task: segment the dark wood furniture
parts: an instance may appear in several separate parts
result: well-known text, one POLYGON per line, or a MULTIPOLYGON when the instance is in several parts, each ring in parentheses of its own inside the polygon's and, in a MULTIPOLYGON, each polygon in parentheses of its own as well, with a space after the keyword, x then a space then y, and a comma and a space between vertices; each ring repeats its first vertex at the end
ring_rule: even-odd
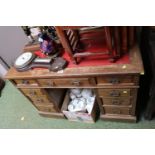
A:
POLYGON ((75 27, 67 27, 57 26, 56 29, 56 31, 60 40, 61 41, 63 46, 66 50, 71 58, 75 64, 77 63, 77 59, 75 58, 81 57, 94 55, 98 55, 109 54, 111 59, 113 56, 114 58, 112 51, 113 53, 112 46, 112 40, 110 32, 110 28, 108 27, 102 27, 104 28, 96 27, 81 27, 81 29, 80 30, 78 26, 77 30, 75 27), (82 33, 86 33, 91 32, 94 34, 93 35, 91 38, 90 36, 84 39, 86 39, 94 40, 93 39, 97 40, 103 38, 102 36, 105 36, 105 42, 107 49, 107 51, 99 51, 94 53, 87 51, 89 52, 78 52, 79 48, 81 48, 80 42, 83 40, 83 38, 81 38, 82 33), (85 29, 86 28, 88 29, 85 29))
POLYGON ((136 117, 135 113, 136 109, 136 103, 137 93, 139 86, 139 76, 144 73, 143 66, 139 49, 136 45, 134 47, 130 49, 130 63, 126 64, 120 64, 114 63, 110 65, 99 66, 67 68, 61 73, 51 72, 47 69, 41 70, 31 70, 24 72, 18 72, 12 67, 7 74, 6 78, 13 82, 18 89, 27 97, 31 100, 33 104, 38 110, 39 114, 49 117, 58 117, 62 118, 63 114, 60 112, 60 108, 65 92, 66 88, 91 88, 96 92, 97 102, 100 108, 100 118, 104 120, 136 121, 136 117), (56 100, 59 98, 61 100, 56 100), (56 95, 60 97, 56 97, 56 95))
POLYGON ((1 92, 5 85, 5 83, 3 79, 1 77, 0 79, 0 95, 1 97, 1 92))
POLYGON ((144 27, 142 28, 141 43, 142 53, 144 64, 145 69, 146 71, 145 78, 143 84, 145 87, 143 91, 147 95, 145 100, 145 104, 144 107, 145 111, 144 115, 145 119, 150 120, 153 118, 154 118, 155 110, 155 67, 154 69, 155 65, 155 27, 144 27))
POLYGON ((55 28, 58 36, 65 50, 69 55, 71 60, 76 64, 78 63, 78 58, 83 57, 101 55, 109 55, 109 60, 113 62, 117 59, 121 57, 122 54, 128 52, 128 49, 132 47, 134 43, 134 34, 135 28, 133 27, 120 27, 114 26, 116 27, 102 26, 95 27, 93 26, 86 26, 88 27, 80 26, 56 26, 55 28), (93 53, 89 47, 90 46, 95 47, 93 46, 97 46, 101 47, 94 52, 93 53))

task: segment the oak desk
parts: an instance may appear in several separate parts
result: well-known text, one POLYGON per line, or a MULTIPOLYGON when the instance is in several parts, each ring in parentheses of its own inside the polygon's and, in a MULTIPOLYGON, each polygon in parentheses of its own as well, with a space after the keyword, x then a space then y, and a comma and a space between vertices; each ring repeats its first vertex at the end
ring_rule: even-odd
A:
POLYGON ((140 52, 138 47, 134 46, 129 53, 130 63, 128 64, 120 64, 114 63, 110 65, 100 66, 84 67, 70 68, 66 68, 63 72, 59 73, 51 72, 45 69, 43 70, 31 70, 24 72, 18 72, 12 67, 8 72, 5 79, 8 79, 15 84, 16 87, 27 97, 31 100, 33 105, 38 109, 39 114, 49 117, 58 117, 62 118, 64 117, 61 111, 61 107, 64 97, 65 93, 65 89, 70 88, 92 88, 96 94, 98 104, 100 108, 100 118, 103 119, 113 120, 130 121, 136 121, 135 111, 136 111, 137 92, 139 87, 139 78, 141 74, 144 74, 143 65, 141 58, 140 52))

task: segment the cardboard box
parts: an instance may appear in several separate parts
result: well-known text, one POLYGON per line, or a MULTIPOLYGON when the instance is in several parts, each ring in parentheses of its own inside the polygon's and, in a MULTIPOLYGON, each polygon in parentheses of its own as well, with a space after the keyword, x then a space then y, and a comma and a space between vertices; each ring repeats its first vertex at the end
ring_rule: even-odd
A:
POLYGON ((98 111, 97 108, 98 110, 98 105, 96 101, 96 100, 95 98, 95 102, 94 102, 92 110, 90 114, 82 112, 72 112, 68 111, 68 105, 70 101, 69 92, 70 91, 67 91, 63 104, 61 110, 65 116, 69 121, 77 121, 89 123, 94 123, 96 120, 96 115, 98 111))

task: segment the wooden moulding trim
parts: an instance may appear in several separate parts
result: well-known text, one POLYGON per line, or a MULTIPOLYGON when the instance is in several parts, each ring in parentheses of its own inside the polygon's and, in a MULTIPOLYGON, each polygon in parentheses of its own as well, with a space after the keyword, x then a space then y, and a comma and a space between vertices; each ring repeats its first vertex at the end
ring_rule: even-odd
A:
POLYGON ((99 52, 95 52, 95 53, 90 52, 78 53, 74 54, 74 57, 78 57, 78 56, 82 57, 83 56, 87 56, 100 55, 104 55, 108 54, 108 51, 102 52, 103 51, 99 52))
POLYGON ((130 122, 136 122, 136 116, 126 115, 114 115, 102 114, 100 117, 101 120, 107 120, 116 121, 120 121, 123 122, 121 121, 130 122))
POLYGON ((54 113, 50 112, 52 113, 48 112, 38 111, 38 113, 42 116, 47 117, 51 117, 54 118, 52 117, 58 118, 62 118, 60 119, 65 118, 63 113, 54 113))
MULTIPOLYGON (((101 87, 97 86, 76 86, 78 88, 96 88, 111 89, 115 89, 119 88, 117 89, 128 88, 130 89, 139 88, 139 86, 116 86, 118 87, 112 86, 99 86, 101 87)), ((75 88, 75 86, 70 86, 66 85, 67 86, 52 86, 54 87, 50 86, 51 87, 45 86, 40 87, 38 86, 39 87, 35 86, 36 87, 28 86, 17 86, 17 88, 32 88, 30 89, 35 88, 75 88)))

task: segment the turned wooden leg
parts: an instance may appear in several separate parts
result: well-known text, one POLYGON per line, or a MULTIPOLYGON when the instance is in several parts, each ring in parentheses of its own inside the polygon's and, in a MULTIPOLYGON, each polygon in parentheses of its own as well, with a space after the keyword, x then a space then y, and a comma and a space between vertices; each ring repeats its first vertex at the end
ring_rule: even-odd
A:
POLYGON ((72 59, 73 64, 77 65, 78 63, 77 57, 76 59, 75 57, 73 61, 72 59))
POLYGON ((106 42, 107 47, 110 55, 112 55, 112 49, 113 51, 112 44, 112 39, 110 31, 110 27, 104 27, 105 36, 106 42))
POLYGON ((109 60, 111 62, 115 62, 117 58, 117 55, 113 49, 112 41, 111 30, 110 32, 110 27, 106 27, 104 28, 105 32, 105 36, 106 42, 110 57, 109 60))
POLYGON ((69 43, 67 39, 64 31, 61 27, 62 26, 56 26, 55 28, 58 36, 61 42, 63 47, 68 54, 70 58, 73 63, 77 64, 77 63, 73 55, 73 53, 72 48, 71 48, 69 43))
POLYGON ((129 46, 131 49, 134 44, 135 40, 134 32, 135 30, 134 26, 130 26, 128 27, 129 35, 129 46))
POLYGON ((120 43, 120 37, 119 28, 120 27, 116 26, 114 28, 113 26, 114 32, 114 43, 115 51, 113 57, 115 59, 120 58, 121 54, 120 43))
POLYGON ((128 44, 127 31, 127 27, 126 26, 122 26, 121 29, 121 51, 123 51, 123 53, 127 53, 128 51, 128 44))

